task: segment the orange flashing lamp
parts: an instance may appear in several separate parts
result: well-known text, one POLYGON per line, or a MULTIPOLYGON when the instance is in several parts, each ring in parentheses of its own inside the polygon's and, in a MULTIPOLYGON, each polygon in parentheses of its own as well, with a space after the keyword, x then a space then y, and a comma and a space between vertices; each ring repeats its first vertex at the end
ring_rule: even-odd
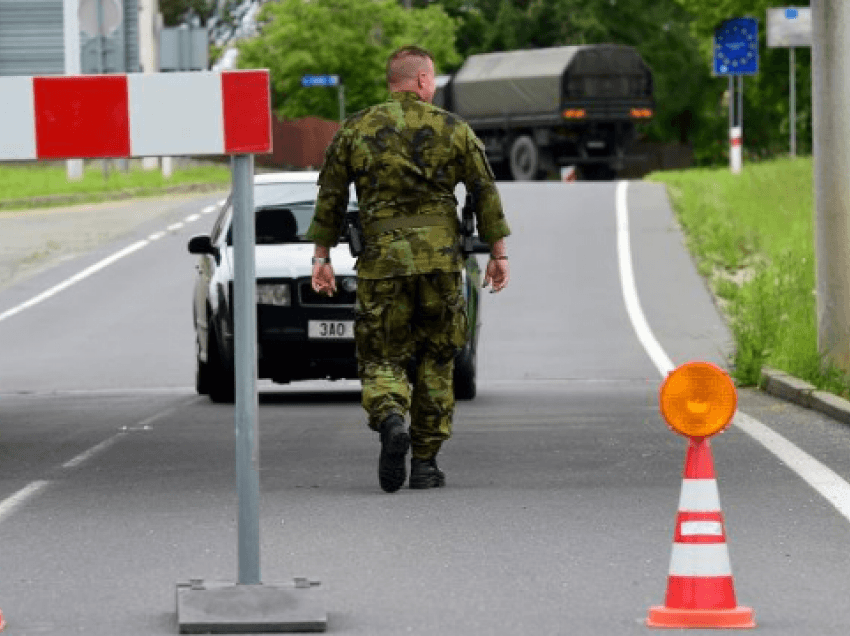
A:
POLYGON ((680 434, 693 438, 705 438, 715 435, 728 427, 737 409, 737 393, 733 382, 725 371, 713 364, 706 362, 695 361, 684 364, 674 370, 667 376, 660 389, 660 406, 662 415, 672 429, 680 434))
POLYGON ((584 118, 586 115, 586 109, 568 109, 563 111, 563 117, 570 119, 584 118))

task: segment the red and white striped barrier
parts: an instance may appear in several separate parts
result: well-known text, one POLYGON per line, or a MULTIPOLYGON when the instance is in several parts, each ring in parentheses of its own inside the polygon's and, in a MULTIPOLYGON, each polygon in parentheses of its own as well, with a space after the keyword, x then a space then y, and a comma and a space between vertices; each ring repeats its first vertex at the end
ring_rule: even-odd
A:
POLYGON ((730 166, 732 174, 740 174, 742 170, 742 127, 738 126, 730 128, 730 166))
POLYGON ((109 75, 30 77, 17 76, 0 77, 0 160, 45 160, 79 158, 189 155, 254 154, 271 152, 271 131, 269 75, 267 70, 109 75))
POLYGON ((687 452, 672 551, 665 605, 650 608, 647 625, 651 627, 680 628, 755 628, 752 608, 738 606, 726 540, 726 534, 710 447, 708 440, 691 438, 687 452))

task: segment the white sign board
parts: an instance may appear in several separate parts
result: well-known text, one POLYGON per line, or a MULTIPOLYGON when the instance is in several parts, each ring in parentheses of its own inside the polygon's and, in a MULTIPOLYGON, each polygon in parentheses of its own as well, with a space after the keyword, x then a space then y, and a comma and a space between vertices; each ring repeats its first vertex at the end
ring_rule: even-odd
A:
POLYGON ((767 47, 774 48, 812 47, 811 7, 781 7, 779 8, 768 8, 767 13, 767 47))

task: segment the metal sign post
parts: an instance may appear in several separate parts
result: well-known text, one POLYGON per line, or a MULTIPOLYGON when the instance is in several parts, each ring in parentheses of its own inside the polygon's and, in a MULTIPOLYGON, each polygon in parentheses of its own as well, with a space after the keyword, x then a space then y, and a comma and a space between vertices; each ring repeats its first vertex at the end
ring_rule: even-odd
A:
POLYGON ((812 24, 810 7, 782 7, 767 9, 767 46, 771 48, 789 48, 789 151, 791 156, 796 156, 796 70, 795 47, 812 47, 812 24))
POLYGON ((238 497, 238 581, 236 585, 221 581, 190 580, 188 584, 178 584, 178 621, 180 633, 324 632, 327 627, 327 616, 318 582, 296 577, 293 584, 262 584, 260 575, 259 522, 259 438, 258 425, 255 246, 255 226, 253 193, 254 155, 237 154, 232 157, 234 286, 233 291, 234 319, 235 422, 236 470, 238 497))
POLYGON ((301 79, 301 86, 306 88, 313 87, 332 87, 336 86, 338 90, 339 112, 339 118, 341 123, 345 117, 345 99, 344 86, 338 75, 304 75, 301 79))
POLYGON ((729 76, 730 142, 730 168, 733 174, 741 173, 742 166, 743 108, 743 75, 752 75, 758 73, 758 21, 753 18, 734 18, 721 23, 715 30, 714 39, 713 76, 729 76), (737 121, 734 114, 735 94, 735 85, 732 79, 736 76, 740 77, 738 84, 738 96, 737 121))
POLYGON ((259 455, 257 377, 256 302, 255 262, 254 258, 255 230, 253 215, 253 182, 254 166, 253 155, 233 155, 232 160, 234 275, 234 337, 236 469, 239 500, 238 529, 239 585, 255 585, 260 583, 259 528, 259 455))

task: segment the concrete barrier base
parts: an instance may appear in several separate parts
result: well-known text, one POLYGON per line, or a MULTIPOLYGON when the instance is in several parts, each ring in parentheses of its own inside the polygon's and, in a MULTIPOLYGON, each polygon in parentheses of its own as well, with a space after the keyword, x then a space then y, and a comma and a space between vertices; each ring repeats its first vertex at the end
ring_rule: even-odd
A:
POLYGON ((177 585, 177 614, 179 633, 185 634, 210 633, 250 633, 325 632, 327 627, 327 614, 324 608, 324 594, 318 583, 303 579, 297 579, 291 584, 277 584, 242 585, 220 581, 205 581, 196 579, 177 585))

